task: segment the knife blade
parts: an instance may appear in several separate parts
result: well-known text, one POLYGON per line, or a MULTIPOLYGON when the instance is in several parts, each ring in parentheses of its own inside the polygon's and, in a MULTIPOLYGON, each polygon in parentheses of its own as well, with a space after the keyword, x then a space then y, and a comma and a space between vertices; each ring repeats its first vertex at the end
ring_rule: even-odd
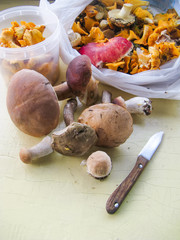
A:
POLYGON ((137 160, 134 167, 129 174, 125 179, 115 190, 110 196, 107 201, 106 204, 106 211, 110 214, 112 214, 116 212, 131 189, 142 172, 147 164, 150 160, 160 144, 162 140, 164 133, 162 130, 151 137, 138 155, 137 160))

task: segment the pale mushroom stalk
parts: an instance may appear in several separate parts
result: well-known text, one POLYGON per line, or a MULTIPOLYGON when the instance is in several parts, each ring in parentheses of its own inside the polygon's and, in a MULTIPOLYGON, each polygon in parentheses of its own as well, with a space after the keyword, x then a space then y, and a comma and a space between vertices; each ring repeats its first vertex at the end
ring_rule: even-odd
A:
POLYGON ((48 155, 53 152, 53 150, 51 146, 52 142, 52 138, 49 136, 47 136, 43 138, 41 142, 40 142, 36 145, 30 148, 29 149, 25 148, 20 149, 19 155, 22 162, 29 164, 30 163, 35 163, 37 160, 38 159, 47 155, 48 155))
POLYGON ((118 19, 119 18, 123 18, 125 19, 129 18, 130 13, 131 15, 132 6, 133 8, 132 4, 124 4, 120 11, 119 10, 119 14, 117 14, 118 19))
POLYGON ((139 114, 150 115, 152 111, 152 103, 150 99, 143 97, 136 97, 130 98, 130 99, 125 101, 121 96, 120 96, 116 98, 112 101, 112 94, 108 91, 103 91, 102 98, 102 102, 105 103, 111 102, 127 109, 129 113, 134 114, 139 114))
POLYGON ((88 84, 84 93, 79 96, 78 97, 78 98, 82 104, 87 105, 85 106, 89 106, 95 104, 97 102, 99 95, 99 90, 98 85, 99 87, 99 81, 98 81, 92 76, 88 84))
MULTIPOLYGON (((152 101, 150 99, 143 97, 134 97, 124 102, 127 109, 131 114, 137 114, 150 115, 152 111, 152 101)), ((120 97, 118 97, 113 100, 113 103, 120 105, 122 105, 122 102, 124 100, 120 97)))

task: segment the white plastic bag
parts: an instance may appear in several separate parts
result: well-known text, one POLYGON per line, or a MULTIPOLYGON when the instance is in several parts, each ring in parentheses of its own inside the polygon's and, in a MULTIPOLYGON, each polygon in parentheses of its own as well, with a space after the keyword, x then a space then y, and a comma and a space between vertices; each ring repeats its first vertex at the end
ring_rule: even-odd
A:
MULTIPOLYGON (((127 74, 107 69, 98 69, 92 65, 92 69, 93 75, 96 79, 105 84, 110 85, 116 88, 135 95, 144 96, 150 98, 156 98, 173 99, 180 100, 180 57, 172 60, 161 66, 160 70, 150 70, 139 73, 132 75, 127 74)), ((44 8, 44 9, 48 8, 52 10, 58 17, 61 23, 60 30, 60 55, 63 61, 67 64, 75 57, 80 54, 74 49, 72 47, 68 38, 67 31, 72 28, 73 23, 76 18, 85 8, 93 0, 55 0, 55 2, 51 4, 46 0, 40 0, 40 7, 44 8)), ((175 8, 180 16, 180 0, 169 1, 171 0, 150 0, 150 5, 154 13, 163 12, 170 8, 175 8), (157 8, 161 5, 161 9, 157 8)))

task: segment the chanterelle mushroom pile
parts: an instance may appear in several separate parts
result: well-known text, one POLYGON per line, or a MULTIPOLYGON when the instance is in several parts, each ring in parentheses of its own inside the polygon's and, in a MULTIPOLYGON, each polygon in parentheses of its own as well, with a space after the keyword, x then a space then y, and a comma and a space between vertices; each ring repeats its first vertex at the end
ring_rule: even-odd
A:
POLYGON ((149 1, 135 0, 94 0, 88 5, 80 15, 76 18, 71 30, 69 37, 73 47, 81 54, 89 55, 92 63, 98 68, 102 67, 126 73, 133 74, 148 70, 154 70, 159 69, 161 65, 172 59, 179 57, 180 53, 180 38, 179 17, 174 9, 170 9, 165 13, 153 15, 150 10, 149 1), (113 52, 115 48, 117 52, 113 52))

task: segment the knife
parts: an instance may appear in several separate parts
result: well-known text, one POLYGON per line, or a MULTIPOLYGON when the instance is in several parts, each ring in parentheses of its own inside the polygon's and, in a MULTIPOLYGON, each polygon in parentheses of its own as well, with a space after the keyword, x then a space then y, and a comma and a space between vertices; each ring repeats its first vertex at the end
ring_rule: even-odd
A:
POLYGON ((163 131, 160 131, 152 136, 148 141, 139 154, 136 163, 134 167, 127 177, 125 179, 115 190, 110 196, 107 201, 106 205, 106 209, 109 214, 112 214, 116 212, 131 189, 142 172, 147 164, 150 160, 161 142, 163 135, 163 131))

